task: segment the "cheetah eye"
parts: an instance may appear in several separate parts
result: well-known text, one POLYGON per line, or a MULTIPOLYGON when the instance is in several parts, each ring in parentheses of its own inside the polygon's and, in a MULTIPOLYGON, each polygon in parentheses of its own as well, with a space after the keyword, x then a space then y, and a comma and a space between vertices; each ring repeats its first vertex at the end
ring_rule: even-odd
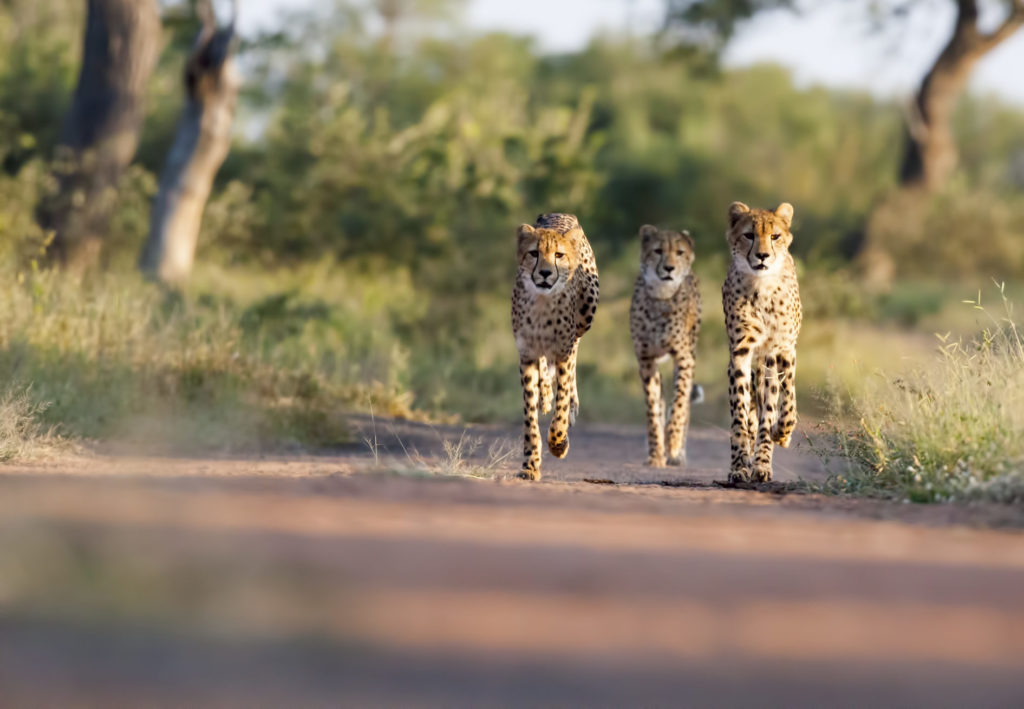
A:
POLYGON ((555 257, 556 255, 556 259, 561 259, 565 257, 567 255, 564 253, 560 252, 556 252, 555 257))
POLYGON ((777 241, 780 237, 781 239, 781 235, 780 233, 776 233, 772 235, 772 239, 773 241, 777 241))
POLYGON ((676 252, 678 256, 682 256, 684 255, 684 251, 683 250, 680 250, 676 252))
POLYGON ((748 239, 748 240, 753 241, 756 235, 752 232, 748 232, 743 235, 748 239))
POLYGON ((663 255, 663 250, 660 248, 658 248, 654 250, 654 252, 655 254, 661 256, 659 255, 663 255))
POLYGON ((535 258, 539 257, 539 251, 535 249, 528 252, 529 256, 535 258))

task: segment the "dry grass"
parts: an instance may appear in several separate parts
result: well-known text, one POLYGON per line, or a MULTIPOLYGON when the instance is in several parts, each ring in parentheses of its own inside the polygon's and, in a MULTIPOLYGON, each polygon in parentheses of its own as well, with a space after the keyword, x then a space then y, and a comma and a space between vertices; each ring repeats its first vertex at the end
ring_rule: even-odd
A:
POLYGON ((0 398, 0 462, 22 459, 34 458, 68 448, 69 444, 40 422, 40 418, 48 406, 45 402, 39 402, 32 397, 30 387, 15 386, 8 386, 6 391, 0 398))
POLYGON ((1024 338, 1016 326, 1012 305, 1000 283, 1000 313, 988 311, 979 299, 967 302, 988 321, 979 336, 965 341, 944 336, 934 361, 901 377, 883 373, 870 378, 860 392, 848 399, 846 413, 859 423, 853 430, 837 430, 831 452, 852 463, 849 469, 833 477, 829 487, 837 491, 898 496, 913 501, 932 501, 986 499, 1008 502, 1024 502, 1024 338))
POLYGON ((7 279, 0 289, 0 375, 6 380, 32 383, 24 397, 11 399, 10 407, 20 406, 10 425, 28 436, 29 423, 71 439, 117 439, 152 449, 253 449, 332 444, 349 440, 344 411, 372 398, 390 415, 409 415, 409 399, 394 372, 401 371, 402 356, 388 328, 374 327, 374 290, 358 288, 329 304, 315 295, 326 277, 312 272, 291 273, 291 287, 283 292, 254 291, 249 299, 227 292, 245 279, 225 280, 223 290, 208 285, 186 294, 167 293, 131 274, 106 274, 84 282, 51 272, 32 272, 7 279))

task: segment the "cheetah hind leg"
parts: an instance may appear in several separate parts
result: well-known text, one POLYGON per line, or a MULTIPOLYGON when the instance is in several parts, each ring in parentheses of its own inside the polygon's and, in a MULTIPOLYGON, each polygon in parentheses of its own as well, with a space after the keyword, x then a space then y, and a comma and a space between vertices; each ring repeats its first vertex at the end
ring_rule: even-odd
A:
POLYGON ((550 367, 545 357, 541 357, 538 363, 538 367, 540 374, 540 385, 541 413, 546 414, 552 412, 554 398, 553 389, 554 376, 555 372, 553 362, 550 367))

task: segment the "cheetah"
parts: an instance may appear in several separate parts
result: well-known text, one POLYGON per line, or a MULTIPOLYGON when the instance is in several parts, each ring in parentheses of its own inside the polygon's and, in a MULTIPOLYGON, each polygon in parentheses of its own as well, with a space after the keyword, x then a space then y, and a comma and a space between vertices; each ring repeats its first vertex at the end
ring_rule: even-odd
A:
POLYGON ((519 478, 537 481, 541 476, 541 449, 538 408, 544 413, 550 412, 554 401, 554 413, 548 433, 548 449, 558 458, 566 457, 569 447, 568 429, 575 421, 580 406, 576 378, 577 356, 580 339, 591 327, 599 299, 598 271, 592 249, 576 217, 569 214, 552 213, 539 215, 534 226, 523 224, 517 231, 518 270, 512 292, 511 321, 520 360, 520 371, 524 402, 524 456, 519 478))
POLYGON ((791 204, 783 203, 774 210, 754 209, 735 201, 728 209, 729 226, 727 234, 732 260, 722 291, 725 320, 730 349, 728 370, 731 417, 731 457, 729 481, 771 481, 773 443, 788 448, 797 419, 795 391, 796 345, 802 319, 802 310, 794 261, 788 250, 793 238, 790 231, 794 210, 791 204))
POLYGON ((664 467, 666 463, 665 438, 668 444, 668 465, 681 465, 686 463, 685 444, 689 418, 696 344, 701 321, 701 299, 697 277, 691 270, 695 254, 693 240, 688 232, 660 230, 650 225, 643 225, 639 232, 641 243, 641 269, 634 288, 630 311, 630 330, 646 397, 648 450, 647 466, 664 467), (674 369, 674 386, 671 413, 665 427, 661 387, 661 376, 657 362, 672 358, 674 369))

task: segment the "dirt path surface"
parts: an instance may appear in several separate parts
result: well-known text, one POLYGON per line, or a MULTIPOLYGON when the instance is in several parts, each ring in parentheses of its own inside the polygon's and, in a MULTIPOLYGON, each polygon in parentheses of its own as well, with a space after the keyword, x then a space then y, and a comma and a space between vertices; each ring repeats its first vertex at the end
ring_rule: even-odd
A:
MULTIPOLYGON (((500 427, 461 429, 359 419, 360 436, 371 442, 333 455, 248 458, 150 458, 113 453, 0 468, 0 697, 10 706, 856 706, 1018 707, 1024 699, 1024 510, 1002 507, 930 507, 724 489, 711 484, 724 476, 727 449, 724 432, 700 428, 691 435, 689 468, 654 472, 638 464, 645 452, 642 429, 581 425, 566 461, 546 460, 540 484, 495 478, 487 456, 516 435, 500 427), (489 479, 436 475, 436 470, 490 474, 489 479)), ((780 452, 775 471, 783 481, 824 475, 816 461, 798 450, 780 452)))

